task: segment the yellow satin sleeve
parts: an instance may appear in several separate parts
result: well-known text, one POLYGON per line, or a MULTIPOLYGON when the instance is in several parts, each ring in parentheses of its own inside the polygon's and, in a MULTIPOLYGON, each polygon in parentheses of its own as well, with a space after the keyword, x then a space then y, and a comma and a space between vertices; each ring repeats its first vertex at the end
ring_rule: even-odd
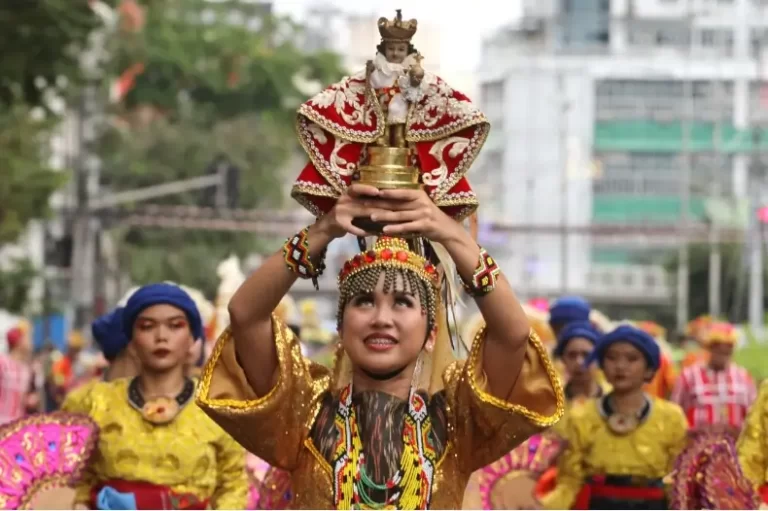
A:
POLYGON ((64 401, 61 406, 61 410, 71 413, 78 413, 87 414, 90 409, 90 392, 100 380, 95 379, 87 382, 67 393, 64 401))
POLYGON ((764 381, 760 387, 757 399, 752 405, 749 411, 737 443, 737 452, 740 464, 745 475, 755 487, 761 486, 767 481, 768 463, 768 441, 765 421, 768 420, 768 381, 764 381))
POLYGON ((71 405, 92 418, 99 425, 99 442, 81 481, 76 486, 76 504, 88 504, 93 487, 103 482, 115 479, 146 482, 169 487, 180 493, 191 493, 201 499, 209 499, 212 509, 243 509, 247 501, 248 482, 245 467, 245 451, 194 403, 188 403, 171 423, 157 426, 148 422, 127 402, 129 380, 120 379, 110 382, 98 382, 92 385, 84 400, 77 401, 73 398, 71 405))
POLYGON ((299 454, 307 438, 319 404, 319 398, 330 386, 330 371, 324 367, 309 361, 302 356, 300 344, 291 330, 273 315, 273 329, 278 360, 277 381, 271 391, 262 397, 258 397, 252 389, 236 359, 233 336, 229 328, 222 333, 203 372, 197 402, 206 413, 250 452, 273 466, 289 471, 295 469, 299 454))
POLYGON ((531 331, 528 341, 524 362, 515 386, 504 400, 487 392, 482 365, 483 348, 485 341, 485 326, 476 335, 469 358, 465 363, 457 362, 448 367, 444 375, 449 406, 449 416, 455 432, 455 448, 458 454, 460 466, 472 472, 486 466, 502 457, 534 434, 557 423, 562 418, 565 407, 565 400, 562 386, 556 370, 537 334, 531 331))
POLYGON ((570 409, 562 436, 568 444, 558 460, 557 484, 554 490, 542 499, 543 506, 548 509, 570 509, 586 479, 593 475, 629 475, 654 479, 661 479, 671 471, 675 460, 685 446, 687 431, 687 421, 680 407, 673 403, 652 397, 652 407, 649 417, 632 434, 618 435, 611 431, 598 409, 598 399, 576 405, 570 409))

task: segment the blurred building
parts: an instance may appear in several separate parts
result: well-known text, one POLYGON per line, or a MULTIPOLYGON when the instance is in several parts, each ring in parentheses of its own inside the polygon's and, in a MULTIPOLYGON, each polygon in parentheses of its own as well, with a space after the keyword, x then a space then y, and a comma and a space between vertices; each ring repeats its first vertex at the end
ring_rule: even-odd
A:
MULTIPOLYGON (((524 0, 524 17, 514 26, 504 27, 484 42, 479 80, 483 110, 490 115, 493 129, 473 177, 483 203, 482 219, 498 222, 539 226, 564 224, 567 228, 613 224, 668 227, 681 221, 684 190, 690 191, 690 214, 694 222, 704 222, 723 200, 746 199, 749 188, 749 153, 757 142, 748 128, 766 120, 768 97, 757 77, 765 77, 762 50, 768 34, 768 2, 761 0, 524 0), (690 155, 691 180, 685 180, 686 155, 690 155)), ((518 234, 507 253, 507 271, 519 287, 532 293, 581 292, 594 296, 636 293, 639 302, 663 302, 673 296, 659 262, 678 242, 661 242, 650 236, 630 242, 585 234, 535 234, 518 234)))

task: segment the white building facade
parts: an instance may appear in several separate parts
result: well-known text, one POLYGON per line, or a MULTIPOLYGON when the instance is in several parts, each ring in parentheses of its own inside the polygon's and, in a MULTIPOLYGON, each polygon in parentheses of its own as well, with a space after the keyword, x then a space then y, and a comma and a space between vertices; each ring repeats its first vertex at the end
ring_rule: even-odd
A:
POLYGON ((690 189, 690 219, 695 222, 706 222, 713 195, 729 200, 748 197, 750 152, 764 149, 749 126, 758 127, 766 120, 768 94, 761 92, 766 73, 761 49, 768 33, 768 2, 755 0, 526 0, 523 18, 517 26, 503 29, 484 43, 479 84, 482 108, 491 115, 492 134, 472 177, 481 196, 483 219, 499 223, 532 226, 566 226, 568 234, 520 234, 506 241, 506 269, 520 290, 533 294, 582 293, 586 295, 614 294, 618 285, 650 303, 668 300, 672 295, 661 264, 662 254, 677 245, 660 242, 629 243, 573 232, 586 226, 623 224, 664 227, 681 222, 684 187, 690 189), (686 155, 691 155, 691 177, 689 182, 682 171, 686 155))

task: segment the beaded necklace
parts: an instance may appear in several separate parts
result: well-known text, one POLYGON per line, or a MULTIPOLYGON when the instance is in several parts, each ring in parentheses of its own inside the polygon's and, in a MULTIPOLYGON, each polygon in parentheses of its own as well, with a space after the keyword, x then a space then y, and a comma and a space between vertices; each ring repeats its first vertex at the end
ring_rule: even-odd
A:
POLYGON ((366 472, 365 465, 365 457, 359 432, 355 409, 352 405, 352 385, 350 384, 341 390, 339 406, 334 420, 338 436, 334 454, 333 498, 336 509, 428 509, 431 497, 436 461, 435 449, 429 438, 431 423, 426 402, 419 394, 412 389, 409 396, 408 408, 403 427, 403 441, 404 447, 399 467, 395 474, 383 484, 375 483, 366 472), (371 490, 385 491, 389 494, 384 503, 375 502, 368 492, 371 490))

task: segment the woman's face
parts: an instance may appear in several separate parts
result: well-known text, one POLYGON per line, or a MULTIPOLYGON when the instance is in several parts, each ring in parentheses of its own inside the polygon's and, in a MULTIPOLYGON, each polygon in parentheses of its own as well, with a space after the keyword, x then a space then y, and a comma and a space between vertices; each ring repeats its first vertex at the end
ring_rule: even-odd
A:
MULTIPOLYGON (((414 366, 427 340, 427 313, 422 309, 418 290, 406 291, 399 275, 388 293, 384 293, 384 273, 382 272, 373 293, 353 296, 344 307, 340 334, 342 344, 353 365, 369 374, 378 375, 386 375, 414 366)), ((430 347, 434 341, 434 332, 432 332, 428 343, 430 347)))
POLYGON ((147 308, 142 311, 134 322, 132 344, 143 368, 158 372, 163 372, 185 364, 194 340, 186 314, 181 309, 165 304, 159 304, 147 308))
POLYGON ((567 373, 570 379, 582 381, 590 376, 591 373, 590 368, 585 365, 586 361, 592 353, 594 346, 590 341, 582 337, 576 337, 568 341, 562 354, 562 359, 567 373))
POLYGON ((610 345, 606 350, 603 361, 603 370, 608 381, 613 387, 615 391, 626 392, 642 388, 646 382, 652 378, 653 372, 648 366, 647 360, 642 352, 630 343, 621 341, 610 345))

